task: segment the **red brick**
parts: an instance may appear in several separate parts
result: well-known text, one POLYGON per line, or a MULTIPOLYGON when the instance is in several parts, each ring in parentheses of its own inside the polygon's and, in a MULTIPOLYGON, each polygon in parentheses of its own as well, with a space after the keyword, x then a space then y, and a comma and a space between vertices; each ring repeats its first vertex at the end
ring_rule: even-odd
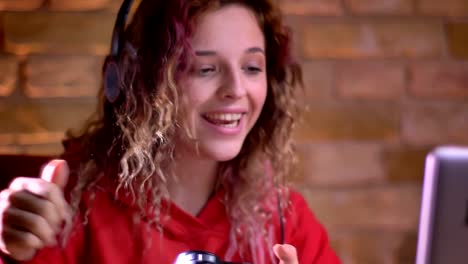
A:
POLYGON ((412 95, 418 98, 449 99, 457 100, 458 99, 468 99, 468 61, 462 62, 458 61, 446 62, 436 61, 428 62, 423 62, 413 63, 410 68, 410 80, 409 90, 412 95))
POLYGON ((96 96, 100 84, 101 78, 102 58, 90 56, 33 56, 28 59, 25 70, 25 75, 27 78, 25 92, 29 97, 69 97, 96 96))
POLYGON ((408 264, 414 264, 415 262, 417 237, 416 232, 389 232, 377 230, 368 231, 364 230, 353 231, 350 230, 336 233, 331 233, 332 244, 341 258, 342 263, 352 264, 371 263, 408 264))
POLYGON ((394 141, 398 139, 399 135, 400 109, 393 104, 383 103, 342 102, 315 102, 308 105, 309 110, 304 115, 303 120, 295 132, 295 138, 301 141, 318 141, 349 140, 375 140, 394 141))
MULTIPOLYGON (((19 144, 14 145, 0 146, 0 155, 5 154, 26 155, 30 155, 53 156, 57 156, 63 152, 63 148, 60 139, 56 142, 47 144, 27 145, 17 145, 19 144)), ((62 135, 61 139, 64 137, 62 135)))
MULTIPOLYGON (((117 13, 122 4, 122 1, 124 0, 110 0, 110 4, 109 4, 107 9, 112 12, 113 12, 117 13)), ((137 9, 140 4, 141 0, 133 0, 133 3, 129 14, 128 19, 131 20, 135 10, 137 9)))
POLYGON ((18 81, 18 61, 16 57, 12 56, 0 56, 0 96, 8 96, 12 93, 16 86, 18 81))
POLYGON ((381 14, 390 15, 388 14, 397 15, 407 15, 413 13, 413 2, 409 0, 389 0, 385 1, 379 0, 345 0, 345 2, 350 9, 351 13, 360 15, 377 14, 381 14))
POLYGON ((356 188, 344 190, 301 189, 312 210, 328 230, 354 230, 359 229, 363 230, 411 231, 416 230, 419 221, 420 199, 421 193, 419 184, 415 185, 356 188))
POLYGON ((418 238, 417 231, 415 228, 415 230, 410 232, 406 232, 402 240, 395 249, 394 259, 396 264, 411 264, 415 263, 416 254, 417 248, 417 242, 418 238))
POLYGON ((464 17, 468 16, 468 2, 465 0, 449 0, 445 1, 435 0, 417 0, 418 11, 426 15, 448 16, 457 17, 464 17))
POLYGON ((3 13, 5 12, 0 12, 0 50, 4 51, 4 15, 3 13))
POLYGON ((385 179, 380 153, 381 149, 379 145, 370 143, 337 143, 321 144, 303 143, 299 145, 300 157, 300 166, 302 169, 302 177, 297 183, 306 187, 329 186, 341 186, 362 185, 383 182, 385 179))
POLYGON ((343 8, 342 4, 340 0, 280 0, 281 9, 285 14, 304 15, 312 15, 331 16, 335 16, 343 14, 343 8))
POLYGON ((49 0, 48 3, 49 7, 51 10, 82 11, 102 9, 108 6, 113 1, 111 0, 92 0, 94 1, 86 0, 49 0))
MULTIPOLYGON (((1 134, 0 132, 0 146, 9 145, 13 144, 15 141, 14 134, 10 133, 6 134, 1 134)), ((4 121, 2 119, 0 124, 3 124, 4 121)), ((0 106, 0 111, 2 111, 1 104, 0 106)))
MULTIPOLYGON (((15 143, 22 145, 47 144, 51 144, 59 142, 64 138, 63 132, 57 132, 51 131, 53 132, 47 131, 49 132, 45 132, 23 133, 16 133, 15 136, 15 143)), ((76 128, 78 124, 70 125, 76 128)), ((67 128, 62 129, 65 131, 67 128)))
POLYGON ((0 146, 3 146, 7 149, 13 149, 24 154, 27 153, 24 151, 29 151, 28 153, 32 154, 34 152, 40 152, 40 148, 44 148, 43 153, 52 152, 58 149, 57 144, 61 145, 61 143, 64 138, 64 133, 62 132, 18 132, 14 133, 12 132, 10 133, 0 134, 0 146))
POLYGON ((443 55, 444 47, 444 33, 440 24, 429 21, 400 22, 400 21, 383 22, 372 24, 368 22, 364 23, 348 22, 347 21, 330 23, 320 22, 306 24, 302 35, 302 49, 306 58, 314 59, 319 58, 354 59, 359 58, 409 58, 438 57, 443 55))
POLYGON ((468 43, 468 23, 448 23, 446 25, 448 46, 450 53, 454 58, 459 59, 468 60, 468 45, 465 44, 468 43))
POLYGON ((389 182, 394 183, 411 182, 422 183, 424 175, 424 168, 426 155, 431 151, 431 147, 392 146, 386 146, 383 151, 382 160, 384 165, 385 173, 389 182))
MULTIPOLYGON (((301 49, 302 41, 302 35, 304 24, 303 17, 301 16, 296 16, 292 15, 294 16, 284 16, 284 22, 286 26, 290 29, 291 37, 291 48, 293 55, 297 58, 302 59, 302 53, 301 49)), ((308 60, 304 60, 302 61, 306 61, 308 60)))
POLYGON ((468 144, 468 103, 462 102, 458 103, 454 102, 435 103, 429 103, 409 104, 405 106, 404 113, 402 117, 402 136, 404 141, 410 144, 421 146, 443 144, 468 144))
POLYGON ((61 140, 55 142, 47 144, 27 145, 22 146, 23 152, 23 154, 28 155, 32 155, 51 156, 55 156, 60 155, 63 151, 63 147, 61 143, 61 140))
POLYGON ((18 54, 39 53, 37 52, 60 53, 66 52, 79 53, 93 53, 103 55, 108 53, 111 33, 115 19, 113 14, 105 13, 69 13, 63 12, 59 13, 43 12, 35 12, 33 13, 6 13, 4 17, 5 29, 5 47, 7 51, 18 54))
POLYGON ((112 0, 110 3, 110 4, 107 9, 108 10, 112 12, 117 13, 122 3, 122 1, 120 0, 112 0))
POLYGON ((329 62, 316 62, 308 61, 303 63, 302 64, 304 85, 306 96, 305 98, 307 102, 311 100, 318 100, 326 98, 331 98, 332 94, 333 76, 333 65, 329 62))
POLYGON ((11 11, 23 11, 36 9, 42 6, 44 2, 44 0, 0 0, 0 11, 6 10, 11 11))
POLYGON ((405 88, 405 76, 404 67, 398 63, 377 62, 373 63, 347 63, 339 64, 336 71, 336 84, 338 95, 345 98, 368 99, 374 100, 387 99, 398 99, 404 94, 405 88))
POLYGON ((43 100, 41 101, 32 101, 14 104, 0 104, 0 138, 1 144, 43 144, 54 143, 62 138, 63 132, 71 128, 75 129, 81 127, 84 122, 95 109, 95 102, 92 100, 57 100, 51 101, 43 100))
MULTIPOLYGON (((10 146, 12 145, 6 146, 1 146, 0 144, 0 155, 7 154, 21 154, 21 147, 17 146, 10 146)), ((0 138, 0 142, 2 142, 1 140, 0 138)))

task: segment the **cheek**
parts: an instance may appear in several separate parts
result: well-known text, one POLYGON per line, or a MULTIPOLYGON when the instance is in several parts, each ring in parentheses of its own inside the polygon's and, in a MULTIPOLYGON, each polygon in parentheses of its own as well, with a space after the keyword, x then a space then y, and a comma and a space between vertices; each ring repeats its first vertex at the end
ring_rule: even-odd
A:
POLYGON ((209 98, 209 93, 207 93, 207 89, 200 89, 201 87, 194 82, 191 83, 181 87, 180 95, 182 99, 185 103, 185 107, 189 112, 193 112, 209 98))
POLYGON ((264 81, 264 82, 255 89, 254 89, 252 93, 252 97, 253 103, 256 109, 257 115, 261 112, 262 109, 265 102, 268 90, 266 81, 264 81))

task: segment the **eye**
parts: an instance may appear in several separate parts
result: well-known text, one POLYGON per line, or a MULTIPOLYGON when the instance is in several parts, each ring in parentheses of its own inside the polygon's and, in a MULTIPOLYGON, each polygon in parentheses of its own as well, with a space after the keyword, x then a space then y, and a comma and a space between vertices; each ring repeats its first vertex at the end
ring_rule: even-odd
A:
POLYGON ((259 67, 255 66, 246 66, 242 69, 248 74, 255 75, 261 72, 263 72, 263 69, 259 67))
POLYGON ((204 76, 208 76, 216 72, 217 70, 215 66, 211 66, 212 65, 208 66, 203 66, 199 67, 196 71, 196 74, 203 77, 204 76))

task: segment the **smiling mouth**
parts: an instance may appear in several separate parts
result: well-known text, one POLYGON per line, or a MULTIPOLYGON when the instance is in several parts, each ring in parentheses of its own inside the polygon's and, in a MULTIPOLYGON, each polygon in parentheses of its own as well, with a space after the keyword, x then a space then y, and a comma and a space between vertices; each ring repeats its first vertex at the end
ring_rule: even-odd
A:
POLYGON ((242 113, 208 113, 210 114, 205 114, 204 113, 203 118, 210 123, 219 126, 229 128, 236 128, 239 124, 241 119, 244 114, 242 113))

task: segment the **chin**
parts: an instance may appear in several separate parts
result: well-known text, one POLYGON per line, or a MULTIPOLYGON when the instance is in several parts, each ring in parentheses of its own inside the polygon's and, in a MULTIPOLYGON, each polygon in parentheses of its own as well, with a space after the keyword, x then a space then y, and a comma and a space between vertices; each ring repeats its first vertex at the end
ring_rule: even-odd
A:
POLYGON ((224 146, 204 146, 200 145, 200 154, 208 159, 214 160, 217 161, 222 162, 231 160, 238 156, 240 152, 242 146, 241 144, 237 145, 225 144, 221 144, 224 146))

